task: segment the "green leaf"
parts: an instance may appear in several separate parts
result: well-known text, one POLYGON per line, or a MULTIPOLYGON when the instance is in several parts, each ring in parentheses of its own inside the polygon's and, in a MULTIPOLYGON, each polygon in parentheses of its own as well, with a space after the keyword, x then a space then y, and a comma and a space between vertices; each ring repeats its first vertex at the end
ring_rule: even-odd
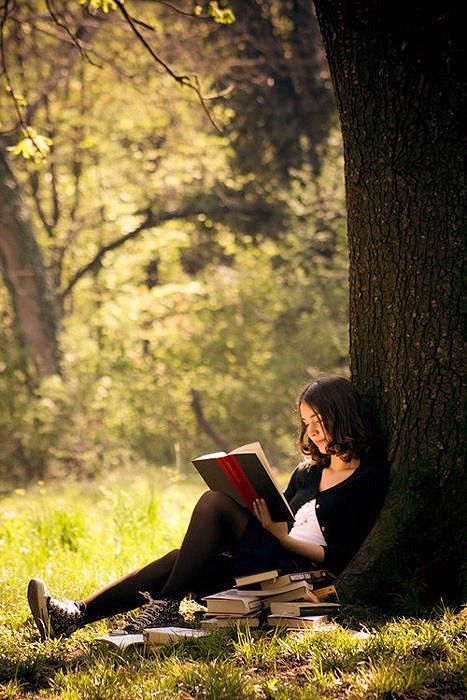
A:
POLYGON ((220 8, 217 0, 211 0, 208 5, 208 13, 215 22, 222 24, 232 24, 235 20, 235 16, 231 8, 220 8))
POLYGON ((27 127, 22 130, 22 137, 15 146, 8 147, 7 150, 11 152, 15 155, 19 155, 26 159, 32 159, 36 162, 40 162, 46 159, 49 153, 52 140, 48 137, 38 133, 31 127, 27 127))
MULTIPOLYGON (((79 0, 81 5, 88 4, 92 9, 96 10, 101 9, 104 13, 108 13, 110 9, 111 10, 117 9, 117 3, 113 0, 79 0)), ((123 4, 124 0, 122 0, 123 4)))

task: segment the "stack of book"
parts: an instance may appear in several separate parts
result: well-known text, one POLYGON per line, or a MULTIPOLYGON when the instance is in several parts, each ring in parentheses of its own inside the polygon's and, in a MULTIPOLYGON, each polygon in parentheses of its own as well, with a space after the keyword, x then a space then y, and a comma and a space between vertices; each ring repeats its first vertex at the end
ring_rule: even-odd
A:
POLYGON ((259 627, 261 623, 261 613, 263 606, 260 596, 256 595, 256 591, 242 591, 236 588, 232 588, 205 597, 207 611, 201 623, 201 629, 206 630, 234 626, 238 624, 242 624, 251 627, 259 627))
POLYGON ((200 627, 205 630, 244 624, 253 627, 258 627, 265 622, 270 625, 279 625, 297 629, 322 624, 329 614, 334 614, 339 610, 340 606, 332 575, 323 570, 314 570, 297 573, 281 574, 278 569, 236 578, 236 587, 205 597, 207 611, 200 627))

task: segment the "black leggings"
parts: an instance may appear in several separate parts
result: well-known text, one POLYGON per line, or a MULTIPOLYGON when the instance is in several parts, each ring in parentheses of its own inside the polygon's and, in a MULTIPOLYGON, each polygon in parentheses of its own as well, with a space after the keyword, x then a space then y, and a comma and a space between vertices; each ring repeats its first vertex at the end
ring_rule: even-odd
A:
POLYGON ((233 584, 233 557, 223 553, 228 552, 233 556, 245 530, 249 519, 248 511, 229 497, 219 492, 209 491, 201 496, 193 511, 191 519, 180 549, 171 551, 153 562, 128 574, 83 600, 80 605, 85 611, 85 619, 87 623, 128 611, 147 602, 142 592, 148 592, 155 598, 163 596, 171 598, 180 599, 189 592, 198 597, 229 587, 233 584))

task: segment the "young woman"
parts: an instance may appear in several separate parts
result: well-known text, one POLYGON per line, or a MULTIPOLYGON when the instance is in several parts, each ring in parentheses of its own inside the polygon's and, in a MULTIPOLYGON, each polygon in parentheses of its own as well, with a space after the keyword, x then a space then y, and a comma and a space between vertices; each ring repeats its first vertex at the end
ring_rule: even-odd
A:
POLYGON ((145 605, 139 616, 125 627, 125 632, 134 633, 145 628, 173 624, 179 621, 179 603, 188 592, 198 597, 231 587, 235 576, 277 568, 287 572, 324 568, 338 575, 354 556, 375 522, 386 494, 388 473, 385 461, 377 449, 367 413, 351 382, 341 377, 327 376, 312 382, 301 392, 298 403, 300 415, 300 448, 304 458, 293 473, 284 494, 296 518, 294 523, 274 522, 263 499, 254 503, 254 515, 224 494, 212 491, 203 494, 196 505, 180 549, 171 551, 159 559, 130 573, 81 601, 58 600, 48 595, 42 581, 33 578, 28 585, 28 601, 41 637, 68 635, 86 624, 145 605))

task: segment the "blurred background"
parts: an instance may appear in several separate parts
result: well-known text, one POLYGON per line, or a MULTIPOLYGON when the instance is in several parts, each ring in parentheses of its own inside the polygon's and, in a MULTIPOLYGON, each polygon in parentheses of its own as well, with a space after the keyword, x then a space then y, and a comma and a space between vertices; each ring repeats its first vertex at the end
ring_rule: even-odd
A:
POLYGON ((110 470, 174 466, 183 473, 197 455, 259 440, 276 468, 290 470, 298 458, 296 397, 303 383, 324 372, 348 373, 347 260, 342 146, 328 70, 315 17, 306 0, 214 3, 117 2, 98 0, 10 2, 2 24, 2 73, 0 77, 0 314, 0 475, 2 491, 44 478, 92 478, 110 470))

